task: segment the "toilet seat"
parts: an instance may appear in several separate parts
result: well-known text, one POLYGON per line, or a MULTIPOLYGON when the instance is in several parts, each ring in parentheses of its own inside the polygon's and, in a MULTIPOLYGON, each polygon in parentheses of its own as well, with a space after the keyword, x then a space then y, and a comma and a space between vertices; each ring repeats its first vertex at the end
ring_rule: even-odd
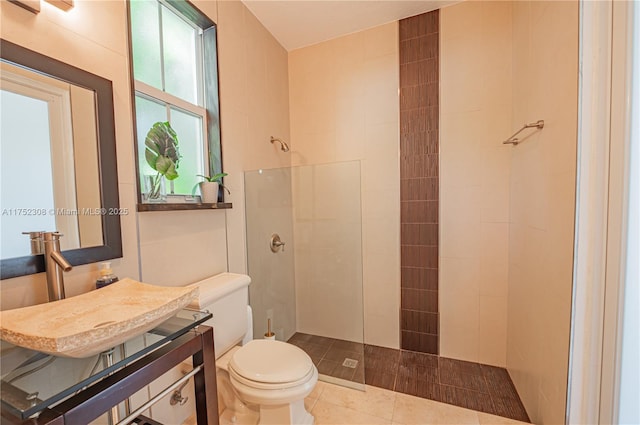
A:
POLYGON ((257 389, 263 389, 267 390, 272 389, 283 389, 295 387, 305 383, 312 377, 313 373, 313 368, 303 377, 295 381, 290 382, 278 383, 268 383, 250 380, 237 373, 233 368, 234 367, 229 367, 228 371, 230 375, 237 381, 241 383, 246 386, 257 389))
POLYGON ((298 401, 303 402, 305 397, 309 395, 313 390, 318 380, 318 374, 317 369, 314 365, 310 374, 303 380, 299 381, 296 385, 282 388, 273 387, 274 384, 267 384, 261 383, 264 388, 257 388, 259 383, 248 380, 242 381, 238 379, 237 375, 229 367, 229 379, 234 390, 240 397, 243 401, 263 406, 285 405, 298 401))
POLYGON ((290 344, 278 341, 260 340, 253 340, 241 348, 235 351, 228 365, 228 371, 231 383, 235 391, 237 391, 245 401, 262 405, 279 405, 291 402, 295 400, 303 400, 313 389, 317 383, 318 375, 317 369, 307 354, 297 347, 290 344))
POLYGON ((312 372, 314 365, 307 353, 292 344, 269 340, 252 340, 234 353, 229 363, 229 369, 238 379, 249 385, 255 384, 259 388, 284 388, 294 386, 305 381, 312 372))

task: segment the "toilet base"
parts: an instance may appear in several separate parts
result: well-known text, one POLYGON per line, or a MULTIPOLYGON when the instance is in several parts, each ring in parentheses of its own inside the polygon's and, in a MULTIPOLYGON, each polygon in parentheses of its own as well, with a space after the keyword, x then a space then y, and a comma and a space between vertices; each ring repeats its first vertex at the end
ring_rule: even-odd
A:
POLYGON ((304 399, 281 405, 260 405, 260 418, 258 424, 261 425, 314 425, 315 419, 306 409, 304 405, 304 399))
POLYGON ((233 408, 226 408, 220 416, 220 425, 257 425, 259 422, 259 416, 258 412, 252 411, 246 408, 244 412, 239 412, 233 408))
POLYGON ((314 425, 315 419, 306 409, 304 403, 304 398, 290 403, 282 404, 268 405, 246 404, 238 397, 231 384, 227 370, 219 368, 217 370, 219 403, 225 407, 220 416, 220 425, 314 425))
POLYGON ((245 385, 235 380, 230 376, 228 364, 234 353, 239 347, 232 349, 216 360, 219 403, 224 409, 220 415, 220 425, 314 425, 315 417, 307 411, 304 404, 304 398, 311 393, 317 382, 318 378, 317 368, 313 366, 313 373, 309 380, 295 387, 273 390, 256 389, 245 385), (287 402, 293 398, 298 398, 298 400, 287 402))
POLYGON ((233 407, 225 409, 220 416, 220 425, 314 425, 316 419, 305 408, 303 399, 289 404, 283 405, 260 406, 260 410, 259 415, 256 411, 245 406, 239 409, 233 407))

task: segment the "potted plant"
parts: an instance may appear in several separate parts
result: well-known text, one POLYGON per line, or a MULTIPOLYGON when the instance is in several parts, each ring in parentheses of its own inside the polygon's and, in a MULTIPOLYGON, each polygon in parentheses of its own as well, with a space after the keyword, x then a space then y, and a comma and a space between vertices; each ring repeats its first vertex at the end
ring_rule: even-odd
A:
POLYGON ((192 191, 192 195, 196 195, 195 194, 196 187, 199 187, 203 204, 204 203, 216 203, 218 200, 218 196, 219 186, 223 187, 230 195, 230 191, 222 184, 222 178, 229 174, 222 172, 208 176, 198 174, 197 176, 203 178, 204 181, 197 183, 194 187, 192 191))
POLYGON ((164 192, 164 179, 173 180, 179 177, 177 170, 179 165, 180 156, 178 146, 178 139, 177 135, 168 122, 156 122, 150 129, 145 138, 145 158, 150 167, 158 173, 155 175, 145 176, 145 181, 147 193, 147 199, 151 202, 160 202, 165 200, 166 196, 164 192))

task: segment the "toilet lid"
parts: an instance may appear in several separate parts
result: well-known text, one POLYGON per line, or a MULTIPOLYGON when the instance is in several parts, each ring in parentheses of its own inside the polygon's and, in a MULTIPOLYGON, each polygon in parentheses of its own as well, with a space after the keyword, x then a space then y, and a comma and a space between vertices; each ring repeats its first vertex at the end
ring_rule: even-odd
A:
POLYGON ((241 376, 252 381, 267 383, 284 383, 297 381, 307 376, 313 367, 311 359, 304 351, 294 345, 278 341, 268 340, 252 340, 235 352, 229 363, 233 370, 241 376))

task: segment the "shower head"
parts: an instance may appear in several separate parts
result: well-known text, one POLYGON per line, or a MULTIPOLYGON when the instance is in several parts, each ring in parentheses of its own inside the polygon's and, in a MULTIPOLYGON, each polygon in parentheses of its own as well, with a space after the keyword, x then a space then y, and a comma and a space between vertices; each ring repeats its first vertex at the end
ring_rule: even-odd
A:
POLYGON ((271 142, 272 144, 277 141, 278 142, 281 144, 281 150, 284 152, 288 152, 290 149, 288 144, 277 138, 274 138, 272 135, 271 137, 271 142))

